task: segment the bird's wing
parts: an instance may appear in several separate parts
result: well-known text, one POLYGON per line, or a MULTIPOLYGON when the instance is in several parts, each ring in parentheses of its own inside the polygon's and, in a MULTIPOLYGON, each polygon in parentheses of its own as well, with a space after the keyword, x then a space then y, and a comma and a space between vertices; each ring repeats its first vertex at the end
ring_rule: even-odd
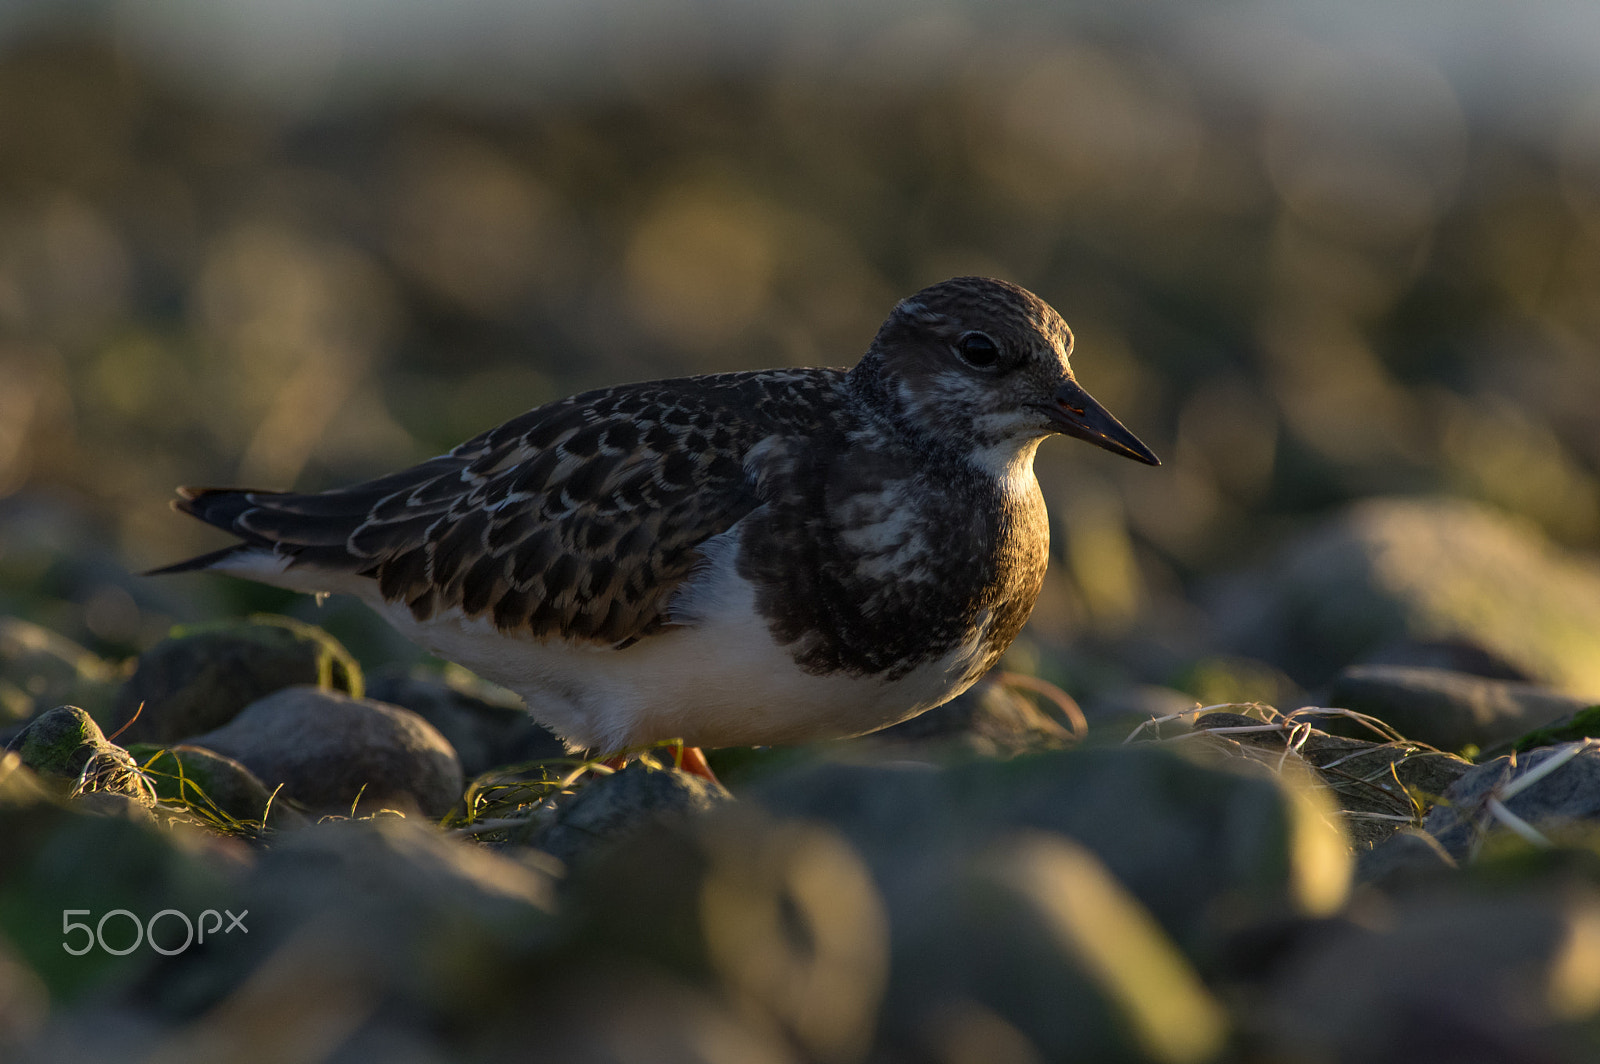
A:
POLYGON ((667 623, 667 602, 698 560, 697 547, 761 504, 757 484, 744 470, 742 456, 762 440, 797 428, 763 412, 765 396, 777 386, 777 410, 791 410, 795 394, 819 402, 832 392, 815 370, 776 374, 733 374, 626 386, 583 395, 536 409, 416 467, 353 487, 313 494, 185 488, 177 507, 243 538, 244 544, 166 570, 207 568, 234 552, 269 552, 289 565, 373 579, 386 600, 405 603, 419 620, 456 607, 470 617, 489 616, 498 629, 617 645, 631 642, 667 623))

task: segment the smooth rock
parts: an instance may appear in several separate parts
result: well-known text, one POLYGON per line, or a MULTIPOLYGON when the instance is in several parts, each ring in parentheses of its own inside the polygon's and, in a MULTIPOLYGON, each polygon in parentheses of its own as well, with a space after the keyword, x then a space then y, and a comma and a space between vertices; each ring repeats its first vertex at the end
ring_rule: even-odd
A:
POLYGON ((1307 686, 1324 683, 1345 665, 1399 642, 1465 642, 1539 682, 1581 697, 1600 694, 1600 563, 1554 547, 1535 527, 1466 500, 1382 498, 1359 502, 1339 517, 1288 545, 1273 563, 1216 585, 1207 603, 1219 640, 1235 651, 1274 662, 1307 686))
POLYGON ((1565 695, 1545 687, 1480 677, 1441 669, 1387 665, 1358 665, 1342 670, 1329 687, 1326 704, 1375 716, 1408 738, 1446 750, 1458 750, 1470 745, 1482 748, 1519 736, 1530 729, 1570 716, 1591 705, 1593 701, 1565 695))
MULTIPOLYGON (((1402 818, 1416 818, 1418 800, 1432 804, 1457 780, 1473 768, 1472 763, 1453 755, 1421 749, 1412 744, 1370 741, 1329 734, 1306 725, 1316 717, 1305 717, 1293 731, 1294 748, 1289 756, 1309 766, 1333 796, 1353 840, 1361 850, 1383 841, 1406 824, 1402 818)), ((1277 752, 1284 751, 1291 738, 1287 730, 1261 730, 1262 720, 1237 714, 1214 712, 1197 717, 1193 728, 1214 733, 1212 738, 1277 752)))
MULTIPOLYGON (((13 753, 0 760, 0 930, 0 939, 7 940, 47 986, 54 1009, 65 1008, 89 993, 104 994, 162 958, 146 946, 119 955, 100 948, 100 938, 118 950, 134 941, 133 918, 105 915, 123 909, 144 923, 162 910, 175 909, 193 918, 208 909, 239 908, 237 885, 243 866, 213 848, 214 838, 182 821, 155 823, 146 804, 116 793, 92 792, 84 800, 62 801, 47 796, 13 753), (89 925, 66 931, 64 921, 89 925)), ((169 944, 184 937, 180 921, 168 919, 158 927, 159 941, 169 944)))
POLYGON ((186 804, 207 813, 219 813, 236 821, 258 823, 264 820, 273 828, 297 827, 306 823, 306 818, 290 806, 287 800, 279 801, 248 768, 236 760, 200 746, 182 744, 168 748, 145 745, 134 746, 129 752, 143 767, 160 802, 186 804))
POLYGON ((538 995, 533 986, 550 978, 541 963, 555 934, 553 876, 465 841, 448 838, 431 824, 385 814, 359 820, 331 819, 280 836, 264 851, 231 900, 233 913, 244 911, 247 934, 220 935, 206 950, 192 949, 133 988, 128 996, 170 1023, 189 1025, 182 1036, 235 1050, 208 1059, 336 1059, 331 1051, 358 1028, 384 1019, 429 1030, 467 1031, 507 1009, 521 1017, 538 995), (309 1058, 297 1036, 312 1028, 343 1032, 309 1058), (216 1023, 213 1016, 245 1015, 233 1024, 216 1023))
POLYGON ((1555 721, 1519 736, 1512 746, 1518 752, 1591 738, 1600 738, 1600 705, 1591 705, 1569 716, 1555 721))
POLYGON ((973 1043, 1003 1044, 1018 1039, 1040 1060, 1097 1060, 1203 1061, 1214 1059, 1226 1040, 1229 1022, 1223 1009, 1159 925, 1088 849, 1060 835, 1024 831, 1006 836, 940 867, 917 907, 920 913, 897 939, 894 973, 883 1022, 896 1059, 948 1060, 973 1043))
POLYGON ((468 779, 496 767, 567 756, 564 742, 534 721, 516 694, 452 671, 439 675, 420 668, 375 670, 367 679, 366 697, 412 710, 435 727, 455 748, 468 779))
POLYGON ((1114 727, 1124 736, 1141 721, 1166 717, 1197 708, 1197 703, 1192 696, 1174 688, 1157 685, 1142 684, 1124 686, 1101 691, 1084 701, 1083 708, 1092 728, 1098 733, 1101 726, 1114 727))
POLYGON ((1495 798, 1514 816, 1541 833, 1559 836, 1568 828, 1591 833, 1600 819, 1600 743, 1582 742, 1540 748, 1529 752, 1495 759, 1474 767, 1446 791, 1443 800, 1433 808, 1422 826, 1459 862, 1472 857, 1481 839, 1491 832, 1508 830, 1505 821, 1489 803, 1495 798), (1521 778, 1538 773, 1532 783, 1520 783, 1521 778))
POLYGON ((154 800, 154 792, 127 751, 108 741, 96 723, 85 710, 72 706, 58 706, 38 716, 13 738, 9 748, 16 750, 22 762, 56 793, 70 797, 99 792, 121 795, 146 804, 154 800))
POLYGON ((803 1056, 778 1031, 749 1014, 750 1010, 686 979, 673 979, 650 967, 614 958, 576 958, 560 980, 540 989, 539 1054, 528 1054, 528 1024, 503 1017, 487 1035, 491 1048, 483 1060, 570 1062, 574 1064, 810 1064, 814 1061, 834 1059, 803 1056))
POLYGON ((955 747, 982 756, 1012 756, 1029 750, 1054 749, 1071 744, 1072 732, 1017 688, 1002 680, 986 679, 952 700, 897 725, 872 734, 871 741, 927 747, 955 747))
POLYGON ((592 779, 577 794, 558 805, 554 821, 524 841, 569 864, 642 830, 665 823, 679 822, 733 798, 722 785, 678 770, 655 768, 636 760, 618 772, 592 779))
POLYGON ((85 707, 94 715, 108 710, 120 679, 114 667, 65 637, 16 617, 0 616, 0 730, 8 730, 47 708, 67 704, 85 707))
POLYGON ((717 986, 725 1000, 806 1050, 803 1059, 821 1061, 861 1060, 867 1055, 887 980, 890 952, 887 914, 864 861, 836 831, 819 823, 776 819, 751 806, 730 802, 699 816, 664 819, 576 865, 564 898, 577 925, 570 949, 575 958, 605 958, 608 968, 646 967, 696 984, 717 986))
POLYGON ((1351 874, 1351 855, 1326 793, 1275 775, 1264 766, 1239 760, 1214 763, 1156 744, 1041 752, 1007 760, 977 760, 949 767, 813 764, 765 779, 741 793, 741 800, 763 805, 775 814, 835 825, 865 858, 894 912, 901 893, 916 894, 951 853, 971 852, 1014 830, 1031 829, 1064 835, 1089 848, 1152 914, 1190 956, 1203 958, 1232 930, 1227 913, 1326 915, 1344 902, 1351 874))
POLYGON ((26 766, 15 750, 0 750, 0 810, 48 804, 52 791, 39 779, 38 774, 26 766))
POLYGON ((360 696, 362 684, 359 666, 337 641, 318 628, 284 618, 260 618, 247 622, 183 627, 139 657, 135 672, 118 694, 113 716, 119 727, 139 713, 123 735, 126 741, 169 745, 220 728, 248 705, 273 692, 289 686, 311 684, 360 696))
POLYGON ((1600 1016, 1600 940, 1600 896, 1591 885, 1568 884, 1564 890, 1545 884, 1511 890, 1462 883, 1394 901, 1368 926, 1351 923, 1294 957, 1250 998, 1253 1025, 1262 1037, 1261 1059, 1385 1064, 1402 1061, 1475 1062, 1576 1062, 1593 1060, 1593 1025, 1600 1016))
POLYGON ((1357 856, 1357 881, 1381 888, 1392 888, 1456 869, 1459 865, 1435 838, 1419 827, 1404 826, 1386 839, 1357 856))
POLYGON ((463 793, 463 779, 459 760, 446 739, 422 718, 408 710, 313 687, 288 687, 250 704, 221 729, 193 738, 192 744, 236 760, 254 773, 269 791, 282 784, 286 795, 318 812, 349 814, 359 798, 361 807, 374 808, 395 805, 416 809, 431 817, 443 815, 463 793))
POLYGON ((1365 655, 1356 665, 1389 665, 1437 669, 1489 679, 1526 683, 1532 682, 1532 678, 1514 665, 1500 658, 1481 646, 1468 640, 1459 638, 1436 640, 1406 639, 1379 647, 1365 655))

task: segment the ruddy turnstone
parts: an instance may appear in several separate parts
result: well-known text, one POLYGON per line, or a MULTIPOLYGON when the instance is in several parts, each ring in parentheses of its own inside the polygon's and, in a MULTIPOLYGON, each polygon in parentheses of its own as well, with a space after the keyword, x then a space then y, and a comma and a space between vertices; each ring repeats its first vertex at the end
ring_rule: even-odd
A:
POLYGON ((417 466, 364 484, 312 494, 185 487, 174 506, 244 541, 157 572, 218 571, 304 592, 355 594, 419 644, 521 694, 533 715, 575 748, 614 753, 673 738, 693 747, 782 744, 867 733, 906 719, 960 694, 993 666, 1030 616, 1046 570, 1049 525, 1032 461, 1043 437, 1062 432, 1151 466, 1158 458, 1079 386, 1068 365, 1074 337, 1057 312, 1030 292, 1004 281, 964 276, 932 286, 897 304, 854 369, 773 369, 636 383, 593 391, 537 408, 417 466))

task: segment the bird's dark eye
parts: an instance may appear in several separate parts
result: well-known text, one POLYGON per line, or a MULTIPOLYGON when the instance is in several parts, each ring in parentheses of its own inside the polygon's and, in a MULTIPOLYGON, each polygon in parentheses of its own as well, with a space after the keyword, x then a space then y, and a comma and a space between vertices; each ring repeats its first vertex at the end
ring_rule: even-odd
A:
POLYGON ((975 331, 963 334, 958 340, 955 346, 956 352, 961 359, 973 367, 987 369, 996 365, 1000 357, 1000 348, 996 341, 986 333, 975 331))

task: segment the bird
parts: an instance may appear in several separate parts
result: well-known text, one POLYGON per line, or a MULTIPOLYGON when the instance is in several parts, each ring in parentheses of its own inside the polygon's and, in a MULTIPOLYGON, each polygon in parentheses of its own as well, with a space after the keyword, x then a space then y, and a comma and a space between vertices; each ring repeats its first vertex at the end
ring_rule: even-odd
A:
POLYGON ((219 572, 305 593, 355 595, 424 649, 520 694, 534 718, 576 750, 611 756, 672 740, 688 753, 687 767, 709 776, 701 749, 783 745, 862 735, 896 724, 957 696, 993 667, 1027 621, 1043 586, 1049 547, 1048 513, 1032 465, 1041 440, 1060 433, 1155 467, 1159 458, 1083 389, 1069 365, 1074 335, 1054 308, 1023 287, 994 278, 958 277, 927 287, 896 304, 853 368, 784 368, 681 377, 602 388, 539 406, 411 468, 359 484, 314 493, 181 487, 174 508, 233 534, 240 542, 153 572, 219 572))

